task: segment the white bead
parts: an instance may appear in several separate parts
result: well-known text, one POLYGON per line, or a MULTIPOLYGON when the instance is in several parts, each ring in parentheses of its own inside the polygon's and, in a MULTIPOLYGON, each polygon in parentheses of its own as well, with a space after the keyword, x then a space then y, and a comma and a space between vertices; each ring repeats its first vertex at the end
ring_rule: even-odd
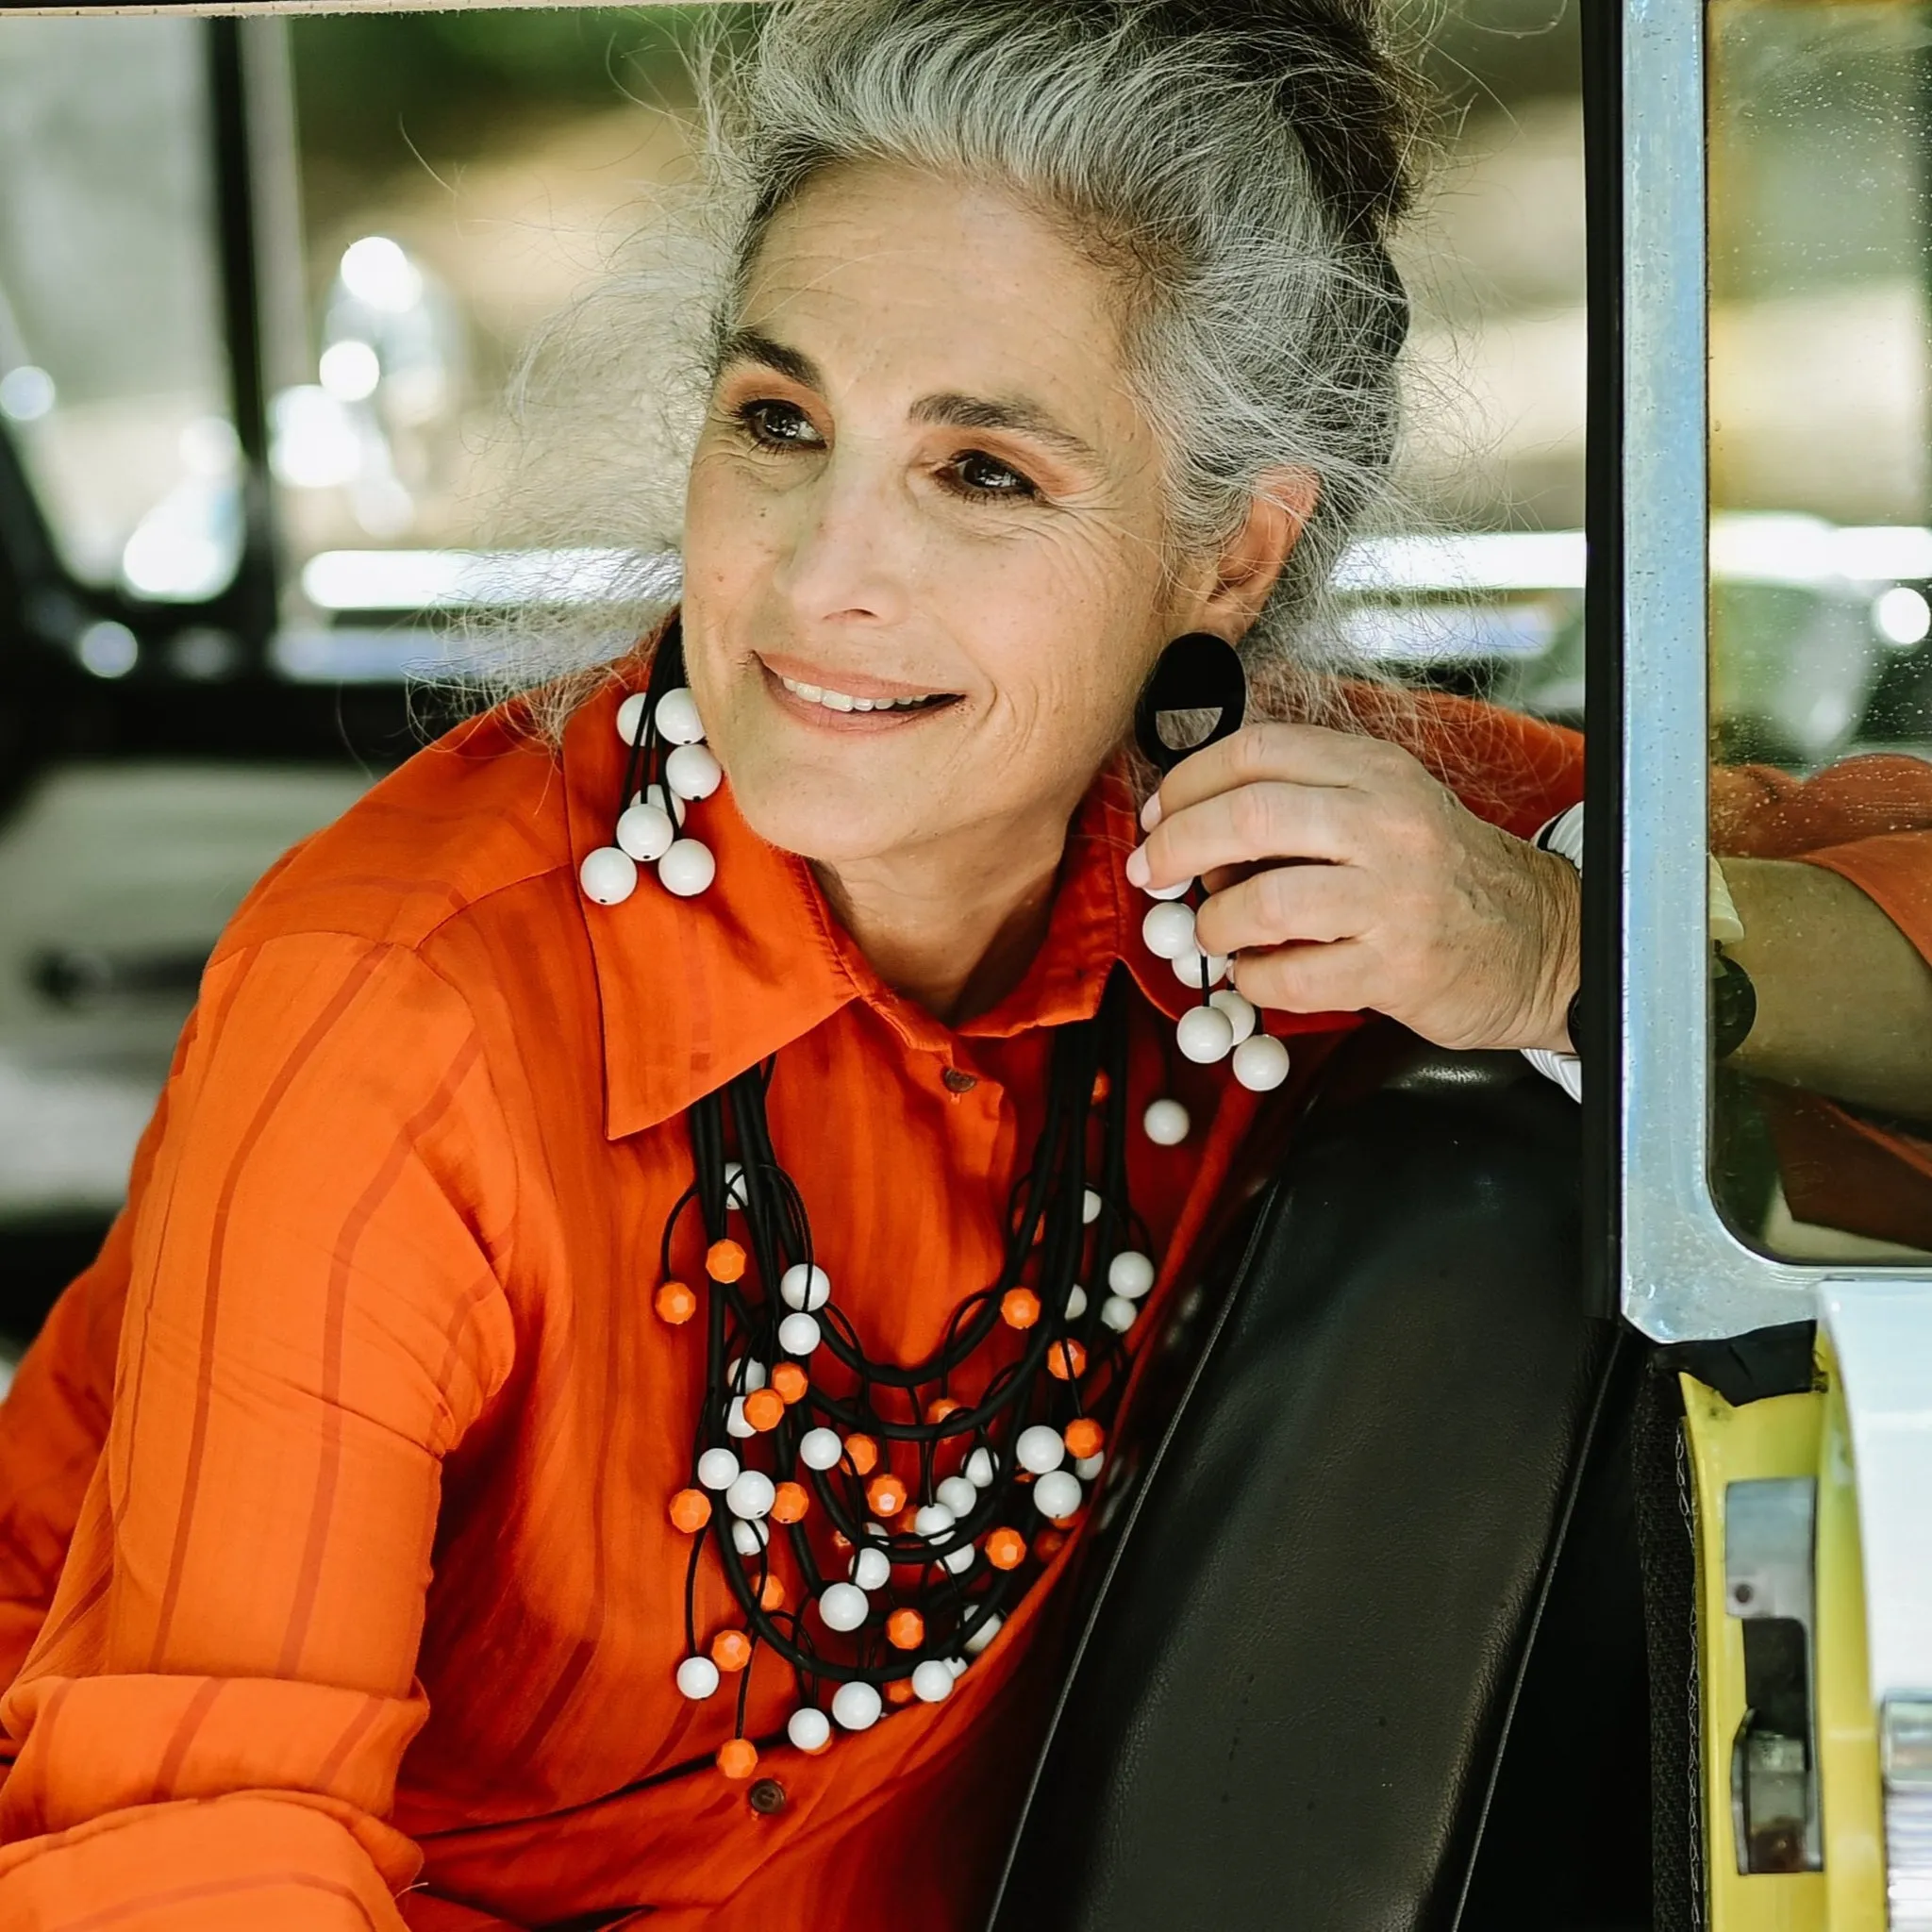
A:
POLYGON ((688 1699, 698 1701, 710 1697, 720 1686, 720 1672, 715 1663, 706 1656, 691 1656, 682 1660, 676 1670, 675 1679, 678 1690, 688 1699))
POLYGON ((1076 1283, 1070 1288, 1065 1307, 1065 1317, 1069 1322, 1077 1320, 1085 1313, 1088 1304, 1088 1297, 1083 1286, 1076 1283))
MULTIPOLYGON (((851 1582, 836 1582, 826 1586, 818 1598, 820 1616, 828 1628, 836 1632, 848 1633, 861 1627, 871 1609, 864 1589, 851 1582)), ((861 1556, 875 1553, 862 1551, 861 1556)))
POLYGON ((794 1710, 787 1722, 787 1736, 791 1744, 802 1751, 815 1753, 824 1747, 831 1738, 831 1724, 824 1712, 814 1707, 807 1706, 794 1710))
POLYGON ((675 830, 668 814, 649 804, 637 804, 628 808, 618 819, 615 829, 616 844, 635 862, 651 862, 660 859, 675 839, 675 830))
POLYGON ((1098 1221, 1104 1205, 1101 1195, 1092 1188, 1083 1190, 1082 1213, 1083 1224, 1091 1225, 1098 1221))
POLYGON ((676 795, 692 801, 706 799, 716 791, 722 779, 722 768, 713 754, 702 743, 681 744, 668 755, 663 766, 665 781, 676 795))
POLYGON ((635 745, 648 699, 646 693, 639 692, 625 697, 618 708, 615 716, 616 728, 621 739, 627 745, 635 745))
POLYGON ((1125 1333, 1131 1328, 1139 1311, 1136 1302, 1118 1295, 1109 1295, 1103 1303, 1100 1312, 1100 1319, 1104 1325, 1117 1333, 1125 1333))
POLYGON ((725 1422, 726 1434, 740 1440, 749 1440, 758 1432, 746 1417, 743 1397, 733 1397, 727 1408, 725 1422))
POLYGON ((954 1528, 957 1520, 953 1510, 942 1504, 936 1503, 922 1507, 916 1513, 914 1520, 915 1533, 928 1540, 935 1540, 947 1534, 954 1528))
POLYGON ((1038 1478, 1033 1487, 1035 1507, 1051 1520, 1061 1521, 1074 1514, 1081 1506, 1082 1492, 1079 1481, 1071 1471, 1055 1470, 1038 1478))
POLYGON ((1074 1474, 1083 1482, 1091 1482, 1100 1473, 1105 1463, 1105 1452, 1097 1452, 1091 1456, 1076 1459, 1073 1466, 1074 1474))
POLYGON ((951 1511, 956 1519, 968 1515, 977 1505, 978 1491, 974 1485, 963 1475, 956 1475, 944 1479, 938 1485, 936 1493, 938 1502, 951 1511))
POLYGON ((755 1359, 740 1357, 727 1363, 726 1387, 741 1395, 755 1392, 766 1385, 767 1376, 764 1365, 755 1359))
POLYGON ((1287 1047, 1272 1036, 1257 1033, 1236 1047, 1233 1057, 1232 1070, 1237 1080, 1242 1087, 1255 1091, 1268 1091, 1279 1087, 1288 1077, 1291 1063, 1287 1047))
POLYGON ((1257 1024, 1257 1010, 1246 998, 1232 987, 1224 987, 1209 995, 1209 1005, 1224 1013, 1232 1025, 1235 1043, 1239 1045, 1255 1032, 1257 1024))
POLYGON ((734 1547, 740 1556, 749 1558, 758 1557, 770 1542, 770 1529, 768 1524, 761 1520, 738 1520, 733 1523, 731 1532, 734 1547))
POLYGON ((914 1668, 910 1680, 915 1696, 925 1703, 940 1703, 950 1695, 955 1682, 954 1674, 944 1660, 932 1658, 922 1662, 914 1668))
POLYGON ((816 1471, 827 1471, 835 1467, 843 1456, 843 1445, 838 1434, 828 1427, 817 1426, 808 1431, 799 1442, 799 1457, 806 1466, 816 1471))
POLYGON ((816 1350, 822 1339, 820 1324, 813 1316, 801 1311, 788 1314, 778 1325, 777 1336, 780 1346, 789 1354, 795 1357, 808 1357, 816 1350))
POLYGON ((990 1450, 982 1446, 974 1449, 966 1458, 962 1472, 968 1481, 977 1489, 985 1489, 992 1483, 998 1473, 997 1459, 990 1450))
POLYGON ((976 1554, 974 1544, 963 1543, 941 1558, 945 1569, 954 1574, 961 1574, 973 1566, 976 1554))
POLYGON ((682 829, 687 813, 687 802, 659 784, 653 783, 632 800, 632 805, 646 804, 662 812, 673 821, 674 826, 682 829))
POLYGON ((1058 1469, 1065 1458, 1065 1444, 1059 1431, 1044 1424, 1031 1425, 1021 1432, 1014 1445, 1016 1457, 1022 1468, 1039 1475, 1058 1469))
POLYGON ((979 1624, 965 1641, 963 1647, 969 1656, 975 1656, 982 1652, 996 1637, 1003 1624, 1003 1619, 999 1614, 994 1614, 979 1624))
POLYGON ((594 903, 605 906, 620 904, 631 895, 637 884, 637 865, 626 853, 613 845, 598 848, 588 854, 579 870, 580 884, 585 895, 594 903))
POLYGON ((1181 1052, 1189 1060, 1201 1064, 1211 1064, 1225 1058, 1234 1048, 1234 1032, 1227 1016, 1212 1006, 1199 1006, 1189 1008, 1177 1024, 1176 1039, 1181 1052))
POLYGON ((724 1164, 724 1180, 727 1209, 742 1211, 749 1204, 742 1163, 732 1159, 724 1164))
POLYGON ((697 1465, 698 1481, 702 1487, 715 1491, 727 1490, 740 1473, 741 1466, 737 1456, 728 1448, 715 1447, 707 1450, 700 1456, 697 1465))
POLYGON ((1203 985, 1203 961, 1205 957, 1207 968, 1207 986, 1217 986, 1225 975, 1229 964, 1227 956, 1203 955, 1197 947, 1171 961, 1176 978, 1191 991, 1199 991, 1203 985))
POLYGON ((1159 1146, 1174 1146, 1185 1141, 1191 1129, 1191 1119, 1185 1107, 1176 1100, 1162 1096, 1150 1103, 1143 1116, 1143 1128, 1149 1140, 1159 1146))
POLYGON ((682 745, 698 742, 706 736, 693 697, 688 687, 680 687, 666 692, 658 704, 655 722, 659 736, 674 744, 682 745))
POLYGON ((716 874, 716 861, 710 850, 696 839, 683 838, 672 844, 658 862, 658 879, 665 889, 676 896, 688 898, 699 895, 712 884, 716 874))
POLYGON ((1148 951, 1157 957, 1173 960, 1196 950, 1194 939, 1195 915, 1192 908, 1177 900, 1168 900, 1152 906, 1143 917, 1142 937, 1148 951))
POLYGON ((891 1568, 889 1557, 883 1550, 875 1547, 867 1547, 858 1551, 851 1567, 852 1583, 860 1591, 870 1591, 884 1589, 890 1580, 891 1568))
POLYGON ((1109 1263, 1108 1285, 1113 1293, 1136 1301, 1148 1292, 1156 1277, 1155 1266, 1150 1257, 1139 1251, 1125 1250, 1114 1256, 1109 1263))
POLYGON ((784 1271, 779 1283, 780 1297, 792 1309, 815 1311, 824 1307, 830 1298, 829 1277, 824 1269, 815 1265, 794 1264, 784 1271))
POLYGON ((856 1681, 841 1684, 833 1696, 832 1716, 839 1725, 849 1731, 864 1731, 877 1722, 884 1707, 878 1689, 868 1683, 856 1681))
POLYGON ((1151 887, 1142 889, 1146 896, 1158 901, 1171 901, 1183 897, 1195 884, 1194 878, 1190 877, 1173 885, 1157 889, 1151 887))
POLYGON ((769 1476, 756 1470, 742 1471, 725 1491, 726 1506, 737 1518, 748 1520, 763 1518, 770 1512, 775 1499, 774 1487, 769 1476))

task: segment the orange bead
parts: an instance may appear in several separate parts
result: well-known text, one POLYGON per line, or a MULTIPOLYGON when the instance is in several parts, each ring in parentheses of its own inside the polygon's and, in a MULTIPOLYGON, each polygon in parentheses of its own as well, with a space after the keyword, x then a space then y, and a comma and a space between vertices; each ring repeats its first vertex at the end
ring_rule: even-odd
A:
POLYGON ((914 1691, 911 1682, 908 1679, 890 1682, 884 1689, 888 1702, 896 1707, 904 1707, 913 1701, 914 1691))
POLYGON ((984 1546, 987 1560, 995 1568, 1004 1571, 1014 1570, 1024 1560, 1027 1551, 1026 1540, 1010 1526, 994 1529, 987 1538, 984 1546))
POLYGON ((745 1271, 747 1258, 743 1247, 735 1241, 724 1239, 711 1243, 707 1252, 706 1268, 710 1278, 721 1283, 734 1283, 741 1278, 745 1271))
POLYGON ((1051 1344, 1047 1353, 1047 1366, 1050 1374, 1059 1380, 1074 1379, 1084 1373, 1087 1365, 1086 1349, 1079 1341, 1068 1339, 1051 1344))
POLYGON ((739 1781, 748 1778, 756 1768, 758 1755, 755 1746, 747 1739, 734 1738, 722 1746, 717 1754, 717 1766, 725 1777, 739 1781))
POLYGON ((1065 1544, 1066 1535, 1063 1530, 1057 1528, 1048 1528, 1040 1532, 1034 1540, 1033 1552, 1036 1557, 1043 1563, 1050 1561, 1065 1544))
POLYGON ((1092 1100, 1096 1103, 1104 1102, 1111 1092, 1109 1075, 1103 1070, 1096 1074, 1091 1090, 1092 1100))
POLYGON ((1011 1327, 1024 1330, 1034 1325, 1040 1318, 1041 1305, 1038 1295, 1029 1289, 1016 1288, 1008 1291, 1002 1298, 1001 1312, 1003 1320, 1011 1327))
POLYGON ((1105 1443, 1105 1433, 1099 1424, 1091 1418, 1079 1418, 1069 1424, 1063 1432, 1063 1437, 1068 1452, 1078 1460, 1099 1454, 1105 1443))
POLYGON ((775 1575, 768 1575, 761 1587, 759 1599, 761 1608, 769 1613, 783 1609, 786 1602, 786 1592, 783 1585, 775 1575))
POLYGON ((744 1417, 754 1429, 764 1432, 774 1429, 783 1418, 786 1405, 776 1390, 767 1387, 754 1391, 745 1398, 744 1417))
POLYGON ((888 1472, 877 1476, 869 1484, 866 1492, 868 1503, 874 1516, 884 1520, 895 1515, 907 1506, 908 1495, 904 1482, 888 1472))
POLYGON ((737 1629, 727 1629, 718 1633, 710 1643, 711 1659, 722 1672, 736 1672, 743 1669, 750 1661, 752 1651, 750 1640, 744 1632, 737 1629))
POLYGON ((670 1504, 671 1520, 676 1528, 687 1533, 695 1533, 707 1525, 712 1514, 712 1507, 709 1497, 700 1489, 687 1488, 676 1492, 670 1504))
POLYGON ((877 1445, 872 1438, 863 1434, 854 1434, 845 1440, 845 1460, 856 1474, 863 1478, 877 1467, 879 1457, 877 1445))
POLYGON ((924 1640, 924 1619, 916 1609, 903 1607, 892 1612, 887 1621, 887 1633, 889 1641, 894 1647, 904 1650, 916 1649, 924 1640))
POLYGON ((810 1500, 808 1491, 801 1485, 791 1480, 777 1484, 770 1512, 772 1519, 781 1524, 790 1524, 802 1521, 808 1511, 810 1500))
POLYGON ((695 1314, 698 1305, 697 1296, 688 1285, 678 1280, 667 1280, 658 1289, 654 1298, 654 1307, 660 1319, 672 1325, 681 1325, 695 1314))
POLYGON ((958 1400, 948 1397, 934 1398, 926 1407, 924 1417, 928 1424, 937 1424, 942 1422, 946 1417, 961 1410, 964 1406, 958 1400))
POLYGON ((809 1379, 804 1368, 795 1362, 782 1362, 771 1372, 770 1385, 787 1406, 794 1404, 804 1396, 809 1386, 809 1379))

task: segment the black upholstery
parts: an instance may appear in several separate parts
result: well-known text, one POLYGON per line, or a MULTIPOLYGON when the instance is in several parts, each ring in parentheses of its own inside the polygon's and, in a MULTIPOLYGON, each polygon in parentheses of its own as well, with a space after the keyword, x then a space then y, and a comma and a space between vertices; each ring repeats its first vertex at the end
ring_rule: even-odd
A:
MULTIPOLYGON (((1030 1795, 992 1922, 997 1932, 1371 1932, 1560 1922, 1507 1906, 1508 1874, 1482 1877, 1491 1917, 1461 1917, 1507 1719, 1617 1350, 1612 1329, 1586 1314, 1578 1256, 1576 1109, 1547 1084, 1487 1058, 1446 1065, 1310 1124, 1265 1197, 1200 1365, 1144 1475, 1124 1459, 1110 1504, 1118 1538, 1030 1795)), ((1625 1591, 1636 1636, 1635 1754, 1641 1764, 1641 1615, 1625 1591)))

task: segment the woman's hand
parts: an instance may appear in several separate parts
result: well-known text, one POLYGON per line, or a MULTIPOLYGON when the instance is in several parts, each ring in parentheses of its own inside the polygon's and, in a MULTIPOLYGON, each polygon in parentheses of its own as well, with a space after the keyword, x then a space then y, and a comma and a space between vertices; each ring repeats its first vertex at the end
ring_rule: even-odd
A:
POLYGON ((1152 833, 1127 862, 1131 881, 1158 889, 1198 874, 1209 890, 1195 926, 1203 949, 1237 957, 1232 972, 1238 990, 1256 1005, 1291 1011, 1378 1010, 1445 1048, 1569 1048, 1565 1013, 1579 974, 1579 885, 1572 865, 1476 818, 1410 754, 1385 741, 1309 725, 1266 723, 1248 725, 1178 764, 1142 814, 1152 833))

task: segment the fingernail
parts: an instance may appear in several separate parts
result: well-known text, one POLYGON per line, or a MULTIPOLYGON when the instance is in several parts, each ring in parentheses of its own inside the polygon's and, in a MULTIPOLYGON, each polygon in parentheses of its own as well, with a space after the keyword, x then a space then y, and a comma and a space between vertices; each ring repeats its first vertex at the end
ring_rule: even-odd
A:
POLYGON ((1137 846, 1129 853, 1124 865, 1125 876, 1132 885, 1143 890, 1147 888, 1151 878, 1151 868, 1143 846, 1137 846))
POLYGON ((1140 820, 1142 829, 1151 832, 1160 822, 1163 808, 1158 792, 1149 796, 1141 809, 1140 820))

